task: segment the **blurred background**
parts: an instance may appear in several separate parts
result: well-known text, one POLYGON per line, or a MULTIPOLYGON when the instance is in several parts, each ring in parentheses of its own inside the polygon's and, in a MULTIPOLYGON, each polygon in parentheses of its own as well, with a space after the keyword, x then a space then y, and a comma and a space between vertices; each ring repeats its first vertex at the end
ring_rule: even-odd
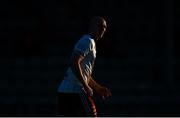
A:
POLYGON ((172 0, 153 0, 149 1, 141 0, 91 0, 87 1, 79 0, 25 0, 2 0, 0 3, 0 116, 55 116, 56 100, 56 90, 63 77, 63 75, 66 70, 69 58, 74 45, 87 30, 88 24, 90 18, 97 15, 102 16, 107 20, 108 28, 104 37, 97 45, 97 58, 93 75, 96 81, 106 86, 111 89, 113 96, 104 101, 100 96, 95 95, 97 109, 99 116, 180 116, 180 86, 179 74, 180 68, 180 54, 178 51, 180 43, 179 39, 180 15, 179 17, 180 9, 178 3, 172 0))

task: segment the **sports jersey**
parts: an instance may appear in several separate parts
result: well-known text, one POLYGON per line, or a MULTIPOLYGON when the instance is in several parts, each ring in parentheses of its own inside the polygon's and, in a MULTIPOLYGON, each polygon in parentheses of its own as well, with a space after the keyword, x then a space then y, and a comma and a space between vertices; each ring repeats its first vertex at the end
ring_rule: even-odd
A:
MULTIPOLYGON (((84 56, 83 60, 81 61, 80 65, 82 72, 82 74, 84 81, 88 83, 89 79, 90 75, 91 76, 95 59, 96 57, 96 47, 94 39, 89 35, 88 34, 84 34, 76 44, 73 50, 72 55, 72 56, 76 55, 80 55, 84 56)), ((70 68, 69 66, 64 77, 61 83, 58 88, 58 92, 73 93, 81 93, 82 89, 83 91, 83 87, 82 85, 72 70, 71 66, 70 68)))

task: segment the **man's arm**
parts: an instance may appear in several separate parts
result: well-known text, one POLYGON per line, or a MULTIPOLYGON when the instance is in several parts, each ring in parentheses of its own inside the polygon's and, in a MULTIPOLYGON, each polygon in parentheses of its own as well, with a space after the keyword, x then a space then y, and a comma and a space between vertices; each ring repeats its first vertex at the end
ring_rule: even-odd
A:
POLYGON ((103 87, 95 81, 92 77, 90 77, 89 82, 90 83, 88 83, 90 87, 96 91, 100 88, 103 87))
POLYGON ((89 87, 88 83, 84 81, 82 72, 81 65, 80 64, 84 57, 85 56, 83 56, 79 54, 75 54, 72 59, 71 67, 73 72, 74 72, 76 76, 79 80, 83 86, 88 95, 92 96, 93 93, 91 88, 89 87))
POLYGON ((90 77, 89 82, 90 83, 88 83, 91 88, 95 90, 95 92, 96 92, 102 96, 103 98, 111 96, 111 91, 107 89, 107 88, 102 86, 95 81, 92 77, 90 77))

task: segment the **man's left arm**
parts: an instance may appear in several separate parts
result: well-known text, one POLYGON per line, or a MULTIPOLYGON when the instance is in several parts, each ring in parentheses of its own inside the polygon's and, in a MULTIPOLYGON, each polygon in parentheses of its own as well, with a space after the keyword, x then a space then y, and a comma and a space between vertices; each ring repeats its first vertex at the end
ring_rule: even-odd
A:
POLYGON ((109 91, 106 87, 102 86, 95 81, 92 77, 90 77, 89 82, 90 83, 88 83, 90 87, 94 90, 95 90, 95 92, 99 94, 103 97, 107 97, 111 96, 111 94, 110 89, 109 91))
POLYGON ((90 83, 88 83, 91 88, 96 91, 98 89, 102 86, 96 82, 92 77, 90 77, 89 82, 90 83))

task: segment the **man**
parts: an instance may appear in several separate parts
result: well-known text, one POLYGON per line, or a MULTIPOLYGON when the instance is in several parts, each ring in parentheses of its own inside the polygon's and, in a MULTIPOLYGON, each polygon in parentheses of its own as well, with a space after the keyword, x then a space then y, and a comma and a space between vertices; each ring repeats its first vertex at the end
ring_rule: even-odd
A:
POLYGON ((76 44, 73 50, 72 56, 70 61, 70 65, 65 75, 63 80, 58 88, 58 114, 64 116, 87 116, 92 117, 92 116, 96 117, 97 115, 96 108, 93 99, 93 90, 104 98, 111 96, 111 92, 107 88, 100 85, 96 82, 94 80, 91 76, 96 56, 96 43, 99 39, 103 37, 104 32, 105 32, 107 27, 106 22, 104 18, 97 16, 99 17, 96 17, 92 18, 89 26, 88 33, 82 36, 81 38, 76 44))

